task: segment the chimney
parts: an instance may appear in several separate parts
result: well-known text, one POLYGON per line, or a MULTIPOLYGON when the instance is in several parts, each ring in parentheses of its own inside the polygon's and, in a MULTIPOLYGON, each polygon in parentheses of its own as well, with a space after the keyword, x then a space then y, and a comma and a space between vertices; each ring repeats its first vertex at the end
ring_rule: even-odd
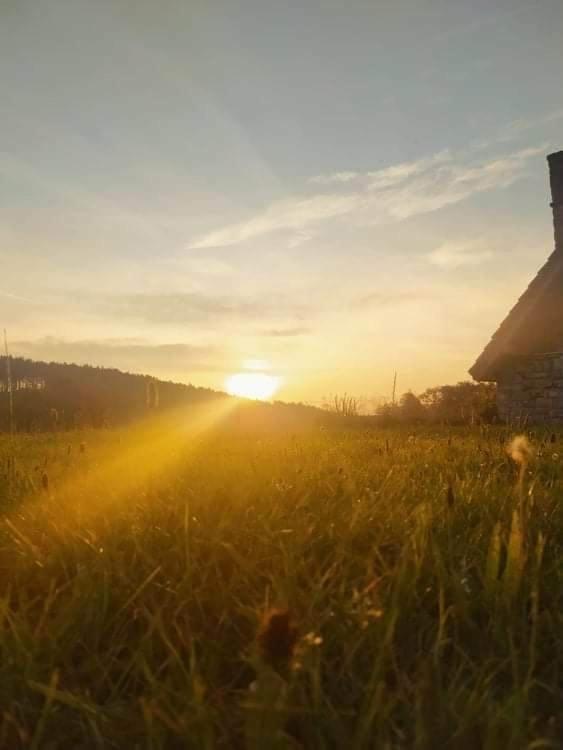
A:
POLYGON ((553 211, 554 232, 555 240, 555 249, 563 252, 563 151, 550 154, 547 157, 549 168, 550 181, 552 200, 551 204, 553 211))

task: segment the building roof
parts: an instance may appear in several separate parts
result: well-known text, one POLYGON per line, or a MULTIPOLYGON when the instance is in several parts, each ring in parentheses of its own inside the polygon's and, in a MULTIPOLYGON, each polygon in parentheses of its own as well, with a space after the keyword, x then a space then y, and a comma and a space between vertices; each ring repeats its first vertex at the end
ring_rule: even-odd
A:
POLYGON ((507 316, 481 354, 469 371, 476 380, 495 381, 504 367, 515 357, 528 355, 563 351, 563 251, 557 249, 552 254, 507 316))
POLYGON ((515 357, 559 352, 563 352, 563 150, 548 156, 554 227, 555 249, 506 318, 469 371, 476 380, 487 381, 496 381, 503 370, 515 357))

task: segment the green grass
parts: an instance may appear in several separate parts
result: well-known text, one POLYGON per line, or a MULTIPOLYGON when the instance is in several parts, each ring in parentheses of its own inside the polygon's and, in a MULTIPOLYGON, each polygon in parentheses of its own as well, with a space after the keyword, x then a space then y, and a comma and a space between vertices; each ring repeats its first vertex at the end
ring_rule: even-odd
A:
POLYGON ((518 470, 505 453, 506 432, 462 429, 318 430, 290 435, 251 435, 219 428, 190 435, 161 426, 157 432, 125 431, 0 438, 0 748, 417 748, 532 749, 563 747, 563 445, 533 437, 538 452, 518 490, 518 470), (279 677, 256 648, 256 634, 265 610, 288 607, 300 637, 296 654, 279 677))

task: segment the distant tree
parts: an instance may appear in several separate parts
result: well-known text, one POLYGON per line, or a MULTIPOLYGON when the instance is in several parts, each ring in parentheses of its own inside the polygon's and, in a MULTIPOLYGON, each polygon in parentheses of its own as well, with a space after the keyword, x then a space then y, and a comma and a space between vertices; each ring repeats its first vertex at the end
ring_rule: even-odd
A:
POLYGON ((420 395, 420 401, 430 418, 437 421, 445 421, 451 423, 462 423, 489 422, 495 419, 496 412, 495 397, 496 389, 493 383, 474 383, 466 380, 453 385, 446 385, 429 388, 420 395))
POLYGON ((404 421, 411 422, 416 422, 424 420, 427 416, 426 410, 420 399, 413 393, 410 391, 403 394, 400 400, 399 405, 400 418, 404 421))
POLYGON ((381 403, 376 409, 375 414, 381 424, 392 424, 399 421, 400 417, 400 406, 389 401, 381 403))

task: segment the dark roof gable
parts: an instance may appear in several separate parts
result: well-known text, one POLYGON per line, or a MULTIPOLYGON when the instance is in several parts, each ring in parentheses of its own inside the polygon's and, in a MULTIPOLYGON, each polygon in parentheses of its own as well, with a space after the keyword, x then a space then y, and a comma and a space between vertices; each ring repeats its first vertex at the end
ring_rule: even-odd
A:
POLYGON ((511 358, 535 354, 559 352, 563 351, 563 150, 547 156, 551 188, 554 228, 555 250, 503 322, 469 372, 477 380, 493 381, 498 380, 499 374, 511 358))
POLYGON ((484 350, 469 371, 476 380, 496 380, 503 366, 511 357, 552 352, 563 351, 563 252, 556 250, 552 254, 507 316, 484 350))

